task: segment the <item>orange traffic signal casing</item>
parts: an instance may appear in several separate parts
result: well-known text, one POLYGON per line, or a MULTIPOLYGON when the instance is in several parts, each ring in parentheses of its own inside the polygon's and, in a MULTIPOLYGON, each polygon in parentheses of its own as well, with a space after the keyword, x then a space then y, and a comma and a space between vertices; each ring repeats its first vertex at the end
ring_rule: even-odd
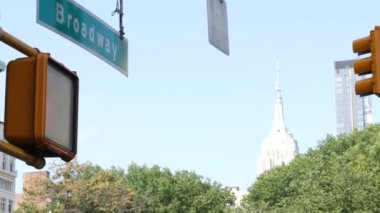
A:
POLYGON ((10 143, 23 149, 35 155, 46 157, 59 157, 65 161, 69 161, 74 158, 77 152, 77 134, 78 112, 78 102, 79 80, 76 74, 50 57, 48 53, 39 53, 37 56, 22 58, 9 62, 7 69, 5 106, 5 117, 4 136, 10 143))
POLYGON ((368 53, 372 54, 368 57, 356 60, 354 63, 354 72, 360 76, 372 73, 372 77, 370 78, 364 79, 356 82, 355 86, 355 90, 357 95, 364 96, 374 94, 380 97, 380 35, 380 29, 377 25, 374 30, 370 31, 370 35, 367 37, 355 40, 353 43, 353 52, 360 55, 368 53))

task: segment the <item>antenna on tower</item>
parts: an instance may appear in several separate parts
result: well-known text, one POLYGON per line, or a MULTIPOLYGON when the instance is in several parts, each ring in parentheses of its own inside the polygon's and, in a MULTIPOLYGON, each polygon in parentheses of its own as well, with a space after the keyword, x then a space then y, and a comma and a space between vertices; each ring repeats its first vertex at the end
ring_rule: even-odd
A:
POLYGON ((111 14, 112 16, 116 14, 114 13, 118 13, 119 15, 119 29, 120 27, 119 33, 120 33, 119 37, 122 41, 124 36, 125 32, 124 34, 123 17, 124 14, 123 9, 123 0, 117 0, 116 7, 116 8, 111 14))
POLYGON ((275 64, 276 78, 276 90, 280 90, 280 84, 279 77, 280 67, 279 62, 277 59, 275 64))
POLYGON ((279 61, 277 60, 276 59, 275 67, 276 71, 279 71, 280 69, 279 61))

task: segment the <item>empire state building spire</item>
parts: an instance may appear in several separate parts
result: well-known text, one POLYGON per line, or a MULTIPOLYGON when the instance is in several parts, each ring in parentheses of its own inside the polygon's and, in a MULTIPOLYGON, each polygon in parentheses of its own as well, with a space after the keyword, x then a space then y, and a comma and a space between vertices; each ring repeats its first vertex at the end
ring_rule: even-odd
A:
POLYGON ((261 153, 258 159, 257 164, 257 170, 259 175, 277 166, 285 165, 289 163, 298 153, 298 144, 296 140, 293 135, 288 132, 285 126, 283 111, 283 105, 280 86, 279 77, 279 66, 276 62, 276 77, 275 92, 276 90, 274 113, 274 121, 272 130, 268 136, 263 140, 261 148, 261 153))
POLYGON ((281 133, 287 134, 287 130, 285 126, 283 111, 283 107, 282 100, 280 84, 279 77, 279 65, 277 61, 276 66, 276 87, 275 85, 276 95, 275 100, 274 119, 272 133, 272 134, 281 133))

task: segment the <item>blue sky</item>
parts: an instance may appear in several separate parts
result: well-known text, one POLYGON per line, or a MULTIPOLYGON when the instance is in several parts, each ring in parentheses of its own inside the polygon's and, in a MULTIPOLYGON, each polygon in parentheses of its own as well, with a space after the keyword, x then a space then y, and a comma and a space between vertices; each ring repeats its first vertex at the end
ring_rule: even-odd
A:
MULTIPOLYGON (((244 189, 251 185, 256 177, 256 162, 262 141, 272 129, 275 90, 275 60, 280 62, 280 75, 286 126, 298 141, 301 153, 314 146, 328 134, 335 134, 334 61, 351 59, 357 57, 352 52, 352 40, 366 36, 380 21, 380 2, 372 0, 304 1, 299 0, 281 1, 227 1, 229 22, 230 56, 226 56, 208 44, 206 1, 124 1, 125 13, 124 20, 126 35, 129 41, 129 74, 128 78, 95 56, 68 40, 36 23, 36 1, 0 0, 0 27, 43 52, 50 52, 53 57, 78 73, 80 79, 78 159, 81 163, 89 161, 106 168, 114 166, 126 169, 131 162, 149 165, 157 165, 175 170, 190 170, 226 185, 237 184, 244 189)), ((116 5, 116 1, 76 0, 84 7, 118 30, 118 16, 110 16, 116 5)), ((1 43, 0 48, 0 59, 7 62, 23 55, 1 43)), ((22 173, 35 170, 19 160, 17 166, 18 174, 16 190, 20 193, 22 173)), ((0 102, 4 100, 5 72, 0 74, 0 102)), ((377 97, 373 97, 375 121, 379 121, 377 97)), ((0 106, 0 118, 3 118, 3 102, 0 106)))

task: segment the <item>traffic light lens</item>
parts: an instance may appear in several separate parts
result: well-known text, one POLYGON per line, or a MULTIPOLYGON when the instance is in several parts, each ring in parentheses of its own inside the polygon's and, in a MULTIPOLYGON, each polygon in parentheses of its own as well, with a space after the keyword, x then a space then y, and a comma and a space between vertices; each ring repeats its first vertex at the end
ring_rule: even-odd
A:
POLYGON ((74 123, 74 115, 75 97, 74 93, 75 91, 75 87, 74 83, 66 73, 62 72, 58 64, 50 60, 49 59, 47 74, 46 119, 46 139, 59 145, 70 150, 73 150, 73 143, 72 145, 74 131, 72 127, 74 123))

